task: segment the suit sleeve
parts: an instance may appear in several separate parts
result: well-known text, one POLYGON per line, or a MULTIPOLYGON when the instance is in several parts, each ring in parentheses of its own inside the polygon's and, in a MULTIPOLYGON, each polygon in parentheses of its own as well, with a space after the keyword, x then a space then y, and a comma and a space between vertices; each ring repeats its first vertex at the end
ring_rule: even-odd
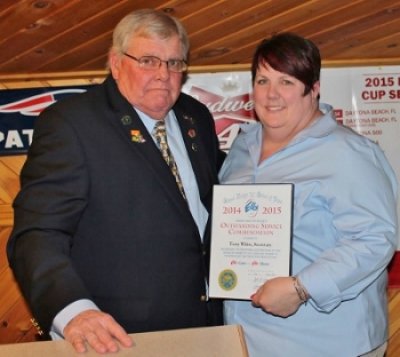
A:
POLYGON ((85 159, 74 131, 56 110, 51 108, 41 114, 36 122, 33 141, 28 154, 27 160, 21 172, 21 189, 14 202, 14 228, 7 246, 7 252, 10 265, 21 288, 23 294, 31 308, 32 312, 44 331, 48 332, 54 316, 63 308, 74 301, 90 297, 83 283, 74 269, 70 259, 70 248, 75 230, 87 203, 88 185, 88 176, 85 167, 85 159))

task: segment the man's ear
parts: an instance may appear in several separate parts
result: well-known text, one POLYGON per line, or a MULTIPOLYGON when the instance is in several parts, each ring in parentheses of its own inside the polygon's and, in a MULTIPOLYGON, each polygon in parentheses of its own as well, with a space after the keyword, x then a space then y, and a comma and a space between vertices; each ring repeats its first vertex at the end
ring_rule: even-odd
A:
POLYGON ((121 62, 121 56, 114 51, 115 50, 110 50, 108 57, 108 65, 111 72, 112 76, 115 80, 118 80, 120 72, 121 62))

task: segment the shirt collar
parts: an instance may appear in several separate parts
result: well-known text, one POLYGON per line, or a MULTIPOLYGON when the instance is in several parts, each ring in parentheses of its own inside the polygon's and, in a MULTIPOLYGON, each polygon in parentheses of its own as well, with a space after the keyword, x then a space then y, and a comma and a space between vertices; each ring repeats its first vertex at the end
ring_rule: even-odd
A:
POLYGON ((299 133, 298 133, 294 139, 294 141, 298 141, 302 138, 309 137, 315 137, 313 138, 323 137, 328 135, 336 128, 338 124, 336 120, 334 115, 332 106, 327 104, 321 103, 319 109, 322 111, 323 115, 316 120, 309 126, 305 128, 299 133))
MULTIPOLYGON (((134 108, 134 109, 137 113, 141 121, 142 121, 149 133, 152 133, 155 125, 157 121, 135 107, 134 108)), ((167 114, 164 120, 166 124, 166 126, 168 126, 167 122, 170 121, 167 119, 169 119, 172 113, 172 108, 167 114)))

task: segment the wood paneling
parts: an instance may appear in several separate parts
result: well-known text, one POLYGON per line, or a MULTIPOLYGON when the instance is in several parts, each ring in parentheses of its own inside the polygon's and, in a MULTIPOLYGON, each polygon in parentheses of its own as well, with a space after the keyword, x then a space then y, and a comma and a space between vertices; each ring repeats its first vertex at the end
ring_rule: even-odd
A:
POLYGON ((55 72, 100 71, 105 69, 112 31, 117 22, 130 11, 146 7, 161 9, 179 18, 187 29, 192 44, 190 65, 194 66, 248 64, 256 45, 260 40, 276 32, 294 31, 313 40, 320 48, 325 65, 345 63, 357 64, 400 64, 400 0, 394 0, 246 0, 191 1, 185 0, 134 0, 2 0, 0 6, 0 76, 9 74, 55 72))
POLYGON ((12 202, 19 189, 19 176, 20 170, 26 158, 25 154, 19 156, 1 157, 0 160, 0 343, 23 342, 38 340, 37 330, 32 326, 30 311, 21 295, 20 291, 9 268, 5 250, 7 241, 11 231, 13 220, 12 202))
POLYGON ((13 222, 13 213, 11 205, 13 200, 19 189, 19 176, 20 170, 25 160, 25 155, 21 155, 19 156, 1 157, 0 162, 0 229, 7 227, 12 226, 13 222))
POLYGON ((400 288, 389 288, 388 295, 389 303, 388 307, 389 311, 389 338, 388 349, 386 357, 396 357, 400 356, 400 288))
POLYGON ((31 314, 23 299, 10 269, 9 269, 5 251, 6 243, 10 234, 13 221, 12 202, 19 189, 19 176, 20 170, 25 160, 25 156, 17 156, 13 157, 1 157, 0 160, 0 343, 6 343, 24 341, 35 341, 36 331, 30 322, 31 314))

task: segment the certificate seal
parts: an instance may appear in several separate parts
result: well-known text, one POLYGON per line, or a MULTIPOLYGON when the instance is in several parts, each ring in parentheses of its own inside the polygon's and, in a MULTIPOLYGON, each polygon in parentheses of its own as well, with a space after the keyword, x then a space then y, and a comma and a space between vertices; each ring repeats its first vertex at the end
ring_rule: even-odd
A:
POLYGON ((236 287, 237 283, 237 277, 236 273, 232 270, 228 269, 222 271, 219 275, 218 280, 219 286, 224 290, 228 291, 232 290, 236 287))

